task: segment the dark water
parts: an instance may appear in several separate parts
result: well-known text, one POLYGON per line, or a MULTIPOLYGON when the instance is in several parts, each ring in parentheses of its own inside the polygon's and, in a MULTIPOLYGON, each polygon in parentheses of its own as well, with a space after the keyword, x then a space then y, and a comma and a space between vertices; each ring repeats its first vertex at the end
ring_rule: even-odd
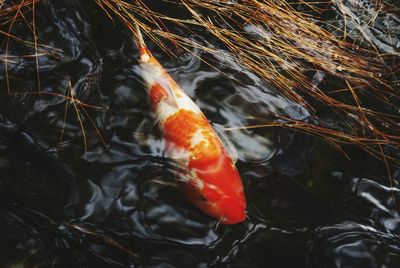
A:
MULTIPOLYGON (((389 187, 389 176, 384 164, 356 147, 346 146, 351 161, 329 145, 308 135, 277 128, 224 131, 225 128, 250 125, 250 116, 269 118, 271 112, 306 121, 319 120, 304 108, 289 101, 276 90, 239 64, 223 48, 217 56, 195 50, 190 54, 181 53, 178 58, 170 58, 149 41, 149 47, 160 61, 203 111, 238 158, 237 166, 242 176, 248 203, 249 221, 233 226, 218 225, 189 203, 173 184, 175 174, 169 160, 162 155, 163 144, 150 112, 145 91, 137 74, 136 50, 130 38, 121 25, 111 23, 93 3, 74 1, 47 1, 37 7, 36 23, 40 42, 53 48, 44 48, 52 54, 39 57, 40 71, 40 89, 36 75, 34 58, 17 58, 8 64, 11 93, 8 97, 3 65, 1 75, 0 123, 0 267, 347 267, 400 267, 400 217, 393 203, 392 194, 400 201, 400 171, 392 167, 389 172, 394 187, 389 187), (222 73, 201 62, 197 56, 214 59, 222 73), (71 96, 86 104, 96 107, 85 106, 71 100, 71 96)), ((8 55, 32 54, 32 49, 12 41, 8 55)), ((23 40, 32 40, 32 35, 24 23, 17 23, 14 30, 23 40)), ((396 43, 384 44, 382 51, 399 49, 396 43)), ((400 28, 399 18, 394 15, 390 25, 400 28)), ((398 148, 387 148, 393 156, 399 155, 398 148)), ((375 38, 385 42, 384 32, 375 38)), ((210 45, 218 46, 217 42, 210 41, 210 45)))

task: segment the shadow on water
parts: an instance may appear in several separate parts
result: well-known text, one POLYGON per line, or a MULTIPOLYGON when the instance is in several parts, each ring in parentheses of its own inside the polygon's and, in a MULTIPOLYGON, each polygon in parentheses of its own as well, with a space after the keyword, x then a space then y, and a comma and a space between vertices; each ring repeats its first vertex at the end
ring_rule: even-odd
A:
MULTIPOLYGON (((397 267, 400 263, 399 225, 400 218, 394 206, 392 196, 399 200, 399 171, 392 170, 395 185, 391 189, 384 165, 357 148, 349 146, 350 161, 332 147, 308 135, 277 128, 225 131, 225 129, 249 125, 251 116, 267 118, 273 113, 300 120, 318 120, 304 108, 291 102, 238 63, 221 48, 221 54, 211 55, 198 51, 172 59, 150 44, 154 53, 210 120, 238 161, 237 166, 242 176, 248 202, 248 221, 234 226, 223 226, 203 214, 188 202, 180 191, 174 186, 175 168, 163 153, 164 144, 152 118, 145 91, 137 74, 136 51, 130 39, 120 25, 109 22, 95 5, 75 1, 59 2, 46 1, 38 7, 37 13, 39 41, 52 47, 48 55, 40 57, 40 89, 35 74, 35 61, 31 58, 21 58, 8 64, 12 95, 0 98, 0 241, 0 267, 317 267, 397 267), (200 61, 197 57, 208 57, 219 63, 219 72, 200 61)), ((21 24, 15 30, 22 39, 31 40, 31 32, 21 24)), ((28 48, 13 42, 9 54, 24 54, 28 48)), ((5 88, 5 78, 3 69, 0 84, 5 88)))

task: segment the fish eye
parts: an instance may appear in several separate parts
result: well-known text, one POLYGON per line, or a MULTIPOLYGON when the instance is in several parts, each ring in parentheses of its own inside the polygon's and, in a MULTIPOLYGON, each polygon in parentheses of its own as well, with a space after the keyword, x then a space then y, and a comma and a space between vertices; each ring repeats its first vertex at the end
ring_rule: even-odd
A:
POLYGON ((205 202, 209 201, 208 200, 206 196, 204 195, 200 195, 200 199, 205 202))

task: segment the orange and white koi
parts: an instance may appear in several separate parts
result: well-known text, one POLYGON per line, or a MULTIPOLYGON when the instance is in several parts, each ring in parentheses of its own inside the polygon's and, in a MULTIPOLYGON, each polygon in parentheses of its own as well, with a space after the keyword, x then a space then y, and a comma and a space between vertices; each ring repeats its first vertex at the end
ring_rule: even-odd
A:
POLYGON ((197 106, 183 91, 155 58, 147 48, 142 37, 139 27, 136 26, 135 42, 139 50, 139 60, 140 72, 150 98, 151 106, 166 143, 166 154, 178 162, 184 173, 183 179, 178 180, 181 189, 190 201, 206 214, 216 219, 223 224, 234 224, 244 221, 246 217, 246 202, 241 179, 235 165, 220 139, 204 115, 197 106))

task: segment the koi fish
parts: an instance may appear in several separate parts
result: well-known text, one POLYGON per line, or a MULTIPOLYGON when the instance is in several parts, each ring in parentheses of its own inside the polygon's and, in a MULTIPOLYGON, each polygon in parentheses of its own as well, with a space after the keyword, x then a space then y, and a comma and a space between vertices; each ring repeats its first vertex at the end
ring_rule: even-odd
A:
POLYGON ((217 134, 210 124, 208 120, 193 101, 188 97, 147 48, 139 28, 136 24, 135 42, 139 50, 139 61, 140 72, 149 96, 152 110, 155 115, 160 129, 166 142, 166 154, 177 162, 184 174, 178 183, 181 190, 193 204, 206 214, 224 224, 234 224, 244 221, 246 217, 246 202, 241 179, 233 161, 217 134))

